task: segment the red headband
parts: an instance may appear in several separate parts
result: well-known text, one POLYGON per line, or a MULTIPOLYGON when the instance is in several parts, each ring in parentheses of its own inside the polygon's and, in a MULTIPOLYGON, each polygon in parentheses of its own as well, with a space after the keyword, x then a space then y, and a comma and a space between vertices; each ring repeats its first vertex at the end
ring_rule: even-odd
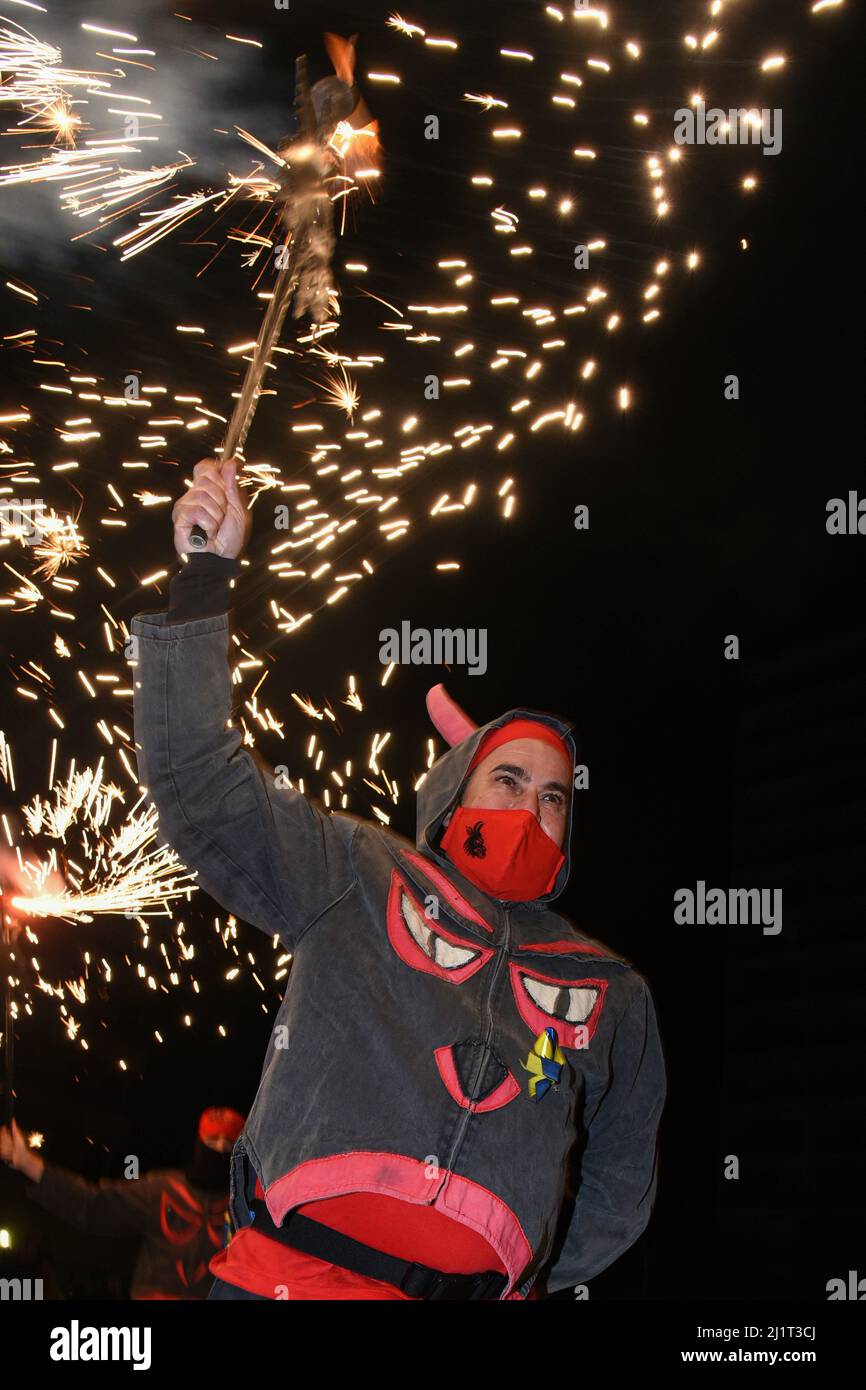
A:
POLYGON ((496 748, 515 739, 522 738, 529 738, 541 740, 556 748, 559 753, 563 755, 570 766, 572 765, 572 754, 564 739, 545 723, 528 719, 515 719, 493 730, 483 739, 470 764, 470 771, 485 757, 496 748))

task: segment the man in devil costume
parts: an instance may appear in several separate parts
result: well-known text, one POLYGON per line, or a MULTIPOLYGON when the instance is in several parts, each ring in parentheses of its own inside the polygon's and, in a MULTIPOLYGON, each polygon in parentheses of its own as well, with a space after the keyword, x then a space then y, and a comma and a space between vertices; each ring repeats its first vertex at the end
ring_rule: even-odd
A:
POLYGON ((651 995, 644 979, 620 955, 578 931, 550 907, 568 882, 575 745, 569 722, 550 714, 517 708, 477 729, 437 686, 427 704, 449 746, 419 786, 416 845, 373 823, 323 811, 294 789, 285 787, 245 744, 232 713, 234 692, 229 665, 229 588, 251 528, 234 461, 205 461, 195 466, 193 484, 174 506, 175 548, 186 555, 193 524, 212 538, 171 581, 169 609, 132 619, 135 729, 141 781, 159 810, 161 833, 224 909, 279 939, 295 958, 252 1109, 232 1157, 231 1215, 237 1231, 229 1248, 211 1262, 219 1298, 521 1299, 586 1283, 629 1248, 647 1225, 657 1187, 656 1138, 666 1090, 665 1067, 651 995))
POLYGON ((90 1183, 58 1165, 47 1162, 30 1149, 14 1119, 8 1128, 0 1129, 0 1158, 30 1179, 26 1195, 45 1209, 85 1232, 108 1237, 142 1236, 129 1296, 134 1300, 204 1300, 212 1283, 207 1267, 212 1256, 225 1245, 230 1152, 244 1125, 243 1116, 231 1109, 213 1107, 205 1110, 200 1117, 192 1162, 186 1170, 159 1170, 134 1178, 90 1183))

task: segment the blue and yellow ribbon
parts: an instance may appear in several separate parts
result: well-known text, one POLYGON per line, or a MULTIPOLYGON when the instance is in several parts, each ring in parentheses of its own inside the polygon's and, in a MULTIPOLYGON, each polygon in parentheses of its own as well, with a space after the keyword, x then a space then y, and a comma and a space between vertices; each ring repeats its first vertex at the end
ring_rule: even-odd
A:
POLYGON ((540 1101, 552 1085, 558 1085, 566 1058, 558 1045, 556 1030, 552 1027, 547 1027, 540 1033, 527 1057, 526 1062, 521 1064, 526 1071, 530 1073, 529 1090, 530 1097, 535 1101, 540 1101))

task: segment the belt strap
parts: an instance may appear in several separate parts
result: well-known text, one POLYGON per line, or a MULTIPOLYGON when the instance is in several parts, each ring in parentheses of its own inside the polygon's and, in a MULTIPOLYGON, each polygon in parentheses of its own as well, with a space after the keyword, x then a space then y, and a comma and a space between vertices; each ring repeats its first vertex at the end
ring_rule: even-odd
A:
POLYGON ((297 1250, 362 1275, 392 1284, 411 1297, 429 1300, 473 1300, 498 1299, 507 1285, 507 1276, 498 1270, 472 1274, 449 1274, 381 1252, 295 1211, 291 1212, 280 1227, 275 1225, 264 1202, 255 1199, 250 1208, 254 1229, 297 1250))

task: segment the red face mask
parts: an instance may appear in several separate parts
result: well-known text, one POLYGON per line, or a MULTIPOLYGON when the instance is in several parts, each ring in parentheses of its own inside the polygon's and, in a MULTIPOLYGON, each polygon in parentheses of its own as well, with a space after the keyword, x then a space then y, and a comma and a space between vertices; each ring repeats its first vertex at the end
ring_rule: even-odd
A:
POLYGON ((508 901, 531 901, 552 890, 565 857, 554 841, 546 834, 531 811, 460 806, 456 807, 440 843, 456 867, 474 884, 492 896, 508 901))

